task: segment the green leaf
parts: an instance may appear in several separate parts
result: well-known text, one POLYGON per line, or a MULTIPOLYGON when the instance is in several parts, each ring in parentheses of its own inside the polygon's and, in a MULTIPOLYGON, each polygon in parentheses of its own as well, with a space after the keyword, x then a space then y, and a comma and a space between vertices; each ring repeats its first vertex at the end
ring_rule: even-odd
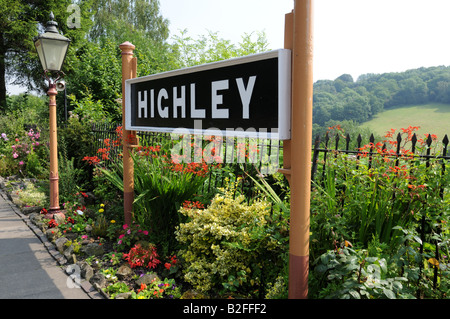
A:
POLYGON ((390 289, 383 288, 383 293, 385 294, 387 298, 392 299, 396 299, 396 297, 393 291, 389 290, 390 289))
POLYGON ((382 271, 385 273, 387 272, 387 265, 385 259, 381 259, 379 260, 379 264, 380 266, 382 271))
POLYGON ((417 236, 413 236, 414 240, 420 244, 422 244, 422 240, 417 236))
POLYGON ((361 299, 361 298, 360 294, 356 291, 354 290, 350 290, 349 293, 354 299, 361 299))
POLYGON ((319 265, 316 267, 315 268, 316 271, 320 273, 325 273, 327 271, 328 267, 322 264, 320 265, 319 265))

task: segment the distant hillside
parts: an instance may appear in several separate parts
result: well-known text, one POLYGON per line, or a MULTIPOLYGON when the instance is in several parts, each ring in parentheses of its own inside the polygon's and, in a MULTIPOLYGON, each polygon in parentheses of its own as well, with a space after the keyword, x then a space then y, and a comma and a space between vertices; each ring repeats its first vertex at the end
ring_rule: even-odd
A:
POLYGON ((345 74, 334 80, 324 80, 318 81, 314 84, 313 121, 316 125, 326 126, 328 121, 342 121, 349 120, 362 123, 370 120, 383 111, 406 105, 426 105, 432 103, 450 104, 450 67, 442 66, 415 69, 400 73, 370 74, 362 75, 355 82, 351 75, 345 74))
POLYGON ((406 128, 409 126, 420 126, 418 133, 422 136, 425 134, 436 134, 440 142, 447 133, 450 138, 450 104, 431 103, 431 104, 411 106, 406 106, 388 110, 379 113, 371 120, 360 125, 361 128, 366 128, 371 132, 380 136, 384 136, 387 131, 393 128, 400 132, 400 128, 406 128))

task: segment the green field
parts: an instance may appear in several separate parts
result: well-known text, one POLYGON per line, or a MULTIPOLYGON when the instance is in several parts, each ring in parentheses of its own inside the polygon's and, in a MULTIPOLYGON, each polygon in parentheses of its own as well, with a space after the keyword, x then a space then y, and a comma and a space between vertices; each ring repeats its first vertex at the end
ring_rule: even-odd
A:
POLYGON ((422 135, 426 133, 436 134, 441 141, 446 134, 448 134, 450 138, 450 104, 445 104, 434 103, 432 104, 400 107, 384 111, 378 114, 371 120, 360 125, 362 128, 367 128, 372 132, 381 136, 385 135, 386 132, 392 128, 396 129, 398 133, 401 128, 406 128, 409 126, 419 126, 420 128, 418 134, 422 135))

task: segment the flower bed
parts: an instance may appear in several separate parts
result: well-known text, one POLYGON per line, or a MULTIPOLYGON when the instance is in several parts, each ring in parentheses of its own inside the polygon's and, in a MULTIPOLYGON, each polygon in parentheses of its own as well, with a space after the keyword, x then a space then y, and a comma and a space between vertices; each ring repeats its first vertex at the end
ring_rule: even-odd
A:
MULTIPOLYGON (((181 298, 180 286, 176 282, 179 278, 177 271, 177 259, 175 255, 164 257, 158 255, 156 246, 147 241, 148 231, 141 229, 138 224, 116 226, 114 220, 107 221, 103 214, 106 208, 102 203, 96 213, 91 208, 81 207, 75 211, 65 210, 65 220, 56 217, 51 219, 39 218, 43 231, 70 263, 77 265, 80 269, 81 280, 88 280, 97 290, 101 290, 108 298, 130 298, 134 299, 153 298, 181 298)), ((43 210, 40 215, 44 215, 47 211, 43 210)))
POLYGON ((283 278, 279 276, 278 271, 283 268, 284 259, 273 258, 286 248, 287 228, 264 228, 273 217, 279 219, 278 215, 271 214, 268 202, 260 202, 250 205, 245 203, 242 196, 233 199, 231 195, 218 195, 207 208, 198 202, 186 201, 181 208, 181 213, 189 216, 190 222, 185 223, 179 234, 182 249, 166 255, 161 254, 162 248, 152 242, 151 231, 134 222, 130 225, 123 225, 110 217, 111 204, 96 204, 86 205, 88 194, 80 192, 74 196, 74 200, 63 204, 64 219, 59 214, 50 219, 45 217, 48 213, 45 208, 29 215, 33 223, 38 226, 64 257, 66 269, 76 284, 87 281, 107 298, 117 299, 230 298, 272 297, 286 292, 283 278), (204 274, 212 281, 205 285, 195 267, 209 261, 220 264, 223 258, 228 259, 216 273, 215 269, 205 269, 204 274), (190 240, 189 229, 199 228, 198 223, 203 223, 208 229, 202 239, 190 240), (208 257, 201 262, 185 261, 193 255, 201 253, 201 245, 210 242, 211 251, 203 251, 208 257), (222 208, 226 218, 216 228, 215 221, 219 216, 222 208))

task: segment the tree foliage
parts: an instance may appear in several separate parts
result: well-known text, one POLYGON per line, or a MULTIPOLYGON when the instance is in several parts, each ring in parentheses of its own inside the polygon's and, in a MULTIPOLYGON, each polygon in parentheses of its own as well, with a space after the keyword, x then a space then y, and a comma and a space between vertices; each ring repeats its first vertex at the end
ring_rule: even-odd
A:
POLYGON ((313 123, 323 127, 328 121, 342 121, 346 120, 361 123, 371 119, 375 115, 385 109, 407 105, 419 105, 433 102, 444 103, 450 103, 450 67, 439 66, 435 67, 414 69, 399 73, 369 74, 361 75, 355 82, 349 74, 344 74, 334 80, 318 80, 314 85, 313 118, 313 123))
POLYGON ((268 43, 264 32, 257 32, 243 35, 240 43, 235 44, 228 40, 221 38, 218 32, 213 32, 209 31, 207 35, 202 35, 197 40, 188 35, 188 30, 186 29, 181 31, 179 35, 174 36, 174 49, 178 52, 177 63, 178 68, 186 67, 213 62, 252 54, 264 52, 268 50, 268 43), (253 39, 256 34, 256 40, 253 39))
POLYGON ((85 40, 85 32, 90 26, 90 16, 87 9, 90 5, 91 0, 77 1, 77 5, 80 9, 79 14, 80 26, 75 28, 68 22, 73 14, 71 9, 72 1, 68 0, 51 0, 45 1, 23 0, 0 0, 0 104, 6 100, 6 83, 18 84, 36 90, 44 90, 47 85, 43 79, 43 71, 33 43, 34 39, 39 33, 43 33, 51 12, 53 12, 58 25, 57 29, 72 41, 69 49, 63 71, 67 72, 71 68, 76 50, 85 40))
POLYGON ((163 18, 159 11, 159 1, 155 0, 93 0, 93 17, 94 23, 89 33, 90 40, 94 42, 104 41, 106 39, 120 39, 130 31, 144 32, 146 37, 154 41, 162 44, 168 39, 169 35, 168 20, 163 18))

